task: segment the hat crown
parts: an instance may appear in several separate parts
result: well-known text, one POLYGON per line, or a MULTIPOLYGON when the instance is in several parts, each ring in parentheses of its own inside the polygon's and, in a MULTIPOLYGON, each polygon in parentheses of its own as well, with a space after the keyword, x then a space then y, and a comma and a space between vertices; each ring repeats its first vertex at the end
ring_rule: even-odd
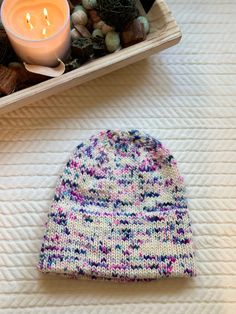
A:
MULTIPOLYGON (((81 206, 88 206, 96 210, 96 206, 100 207, 100 211, 127 211, 127 205, 129 212, 152 211, 168 209, 168 204, 178 202, 174 198, 175 194, 179 194, 184 191, 184 187, 173 157, 165 147, 156 139, 142 134, 136 131, 110 131, 102 132, 97 136, 92 137, 87 143, 80 144, 76 149, 72 157, 68 162, 61 180, 56 190, 55 200, 60 199, 69 199, 76 202, 81 206)), ((186 202, 184 197, 180 200, 185 207, 186 202)))

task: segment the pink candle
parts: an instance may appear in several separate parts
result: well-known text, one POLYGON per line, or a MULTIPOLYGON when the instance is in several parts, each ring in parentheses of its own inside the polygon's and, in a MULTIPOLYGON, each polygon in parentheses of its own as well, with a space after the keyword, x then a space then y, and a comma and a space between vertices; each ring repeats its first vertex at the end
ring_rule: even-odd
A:
POLYGON ((61 59, 67 55, 70 47, 70 12, 67 0, 4 0, 1 9, 1 20, 13 47, 16 53, 21 59, 27 63, 48 66, 55 66, 58 62, 58 58, 61 59))

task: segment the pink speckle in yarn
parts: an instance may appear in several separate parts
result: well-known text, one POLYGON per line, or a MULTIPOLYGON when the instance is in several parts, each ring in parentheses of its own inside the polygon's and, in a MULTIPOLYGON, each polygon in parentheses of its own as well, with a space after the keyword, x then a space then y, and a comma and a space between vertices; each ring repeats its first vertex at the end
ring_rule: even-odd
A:
POLYGON ((125 269, 126 267, 126 265, 120 264, 115 264, 110 267, 114 270, 119 269, 125 269))
POLYGON ((173 184, 173 180, 171 177, 170 179, 166 179, 165 182, 164 186, 167 187, 171 186, 173 184))
POLYGON ((50 240, 55 241, 59 241, 60 238, 58 234, 56 234, 50 238, 52 239, 50 240))
POLYGON ((101 250, 104 254, 108 254, 109 252, 108 248, 104 246, 103 247, 102 245, 101 250))
POLYGON ((80 164, 74 160, 71 160, 70 165, 71 168, 76 168, 80 166, 80 164))
POLYGON ((171 255, 168 259, 172 262, 174 262, 172 263, 176 262, 176 258, 172 256, 171 255))
POLYGON ((70 213, 69 218, 69 219, 74 220, 76 220, 76 215, 74 213, 70 213))
POLYGON ((74 197, 77 202, 82 202, 83 200, 83 196, 79 194, 78 195, 75 191, 71 191, 71 195, 74 197))
POLYGON ((169 266, 167 269, 167 274, 171 274, 173 269, 173 266, 169 266))
POLYGON ((139 239, 137 240, 138 244, 143 244, 145 242, 143 240, 139 239))
POLYGON ((126 249, 123 253, 125 254, 123 255, 130 255, 131 253, 127 250, 126 249))
POLYGON ((110 132, 108 132, 107 135, 108 138, 111 139, 113 138, 113 134, 110 132))

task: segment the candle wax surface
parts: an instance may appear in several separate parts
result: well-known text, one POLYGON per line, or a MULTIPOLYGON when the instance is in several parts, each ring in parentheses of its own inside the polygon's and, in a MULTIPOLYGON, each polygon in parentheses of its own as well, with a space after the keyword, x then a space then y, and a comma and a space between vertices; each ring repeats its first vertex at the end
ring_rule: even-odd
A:
POLYGON ((62 11, 56 6, 47 2, 40 4, 34 5, 32 1, 32 4, 29 8, 24 5, 19 5, 14 8, 11 13, 8 17, 9 25, 11 25, 12 31, 17 35, 23 38, 31 40, 42 40, 54 35, 63 25, 65 22, 65 17, 62 11), (44 13, 44 8, 47 8, 48 17, 46 20, 44 13), (30 15, 30 20, 28 24, 27 22, 26 15, 28 12, 30 15), (50 24, 48 26, 47 19, 50 24), (42 33, 44 29, 45 34, 42 33), (32 27, 29 27, 31 23, 32 27))

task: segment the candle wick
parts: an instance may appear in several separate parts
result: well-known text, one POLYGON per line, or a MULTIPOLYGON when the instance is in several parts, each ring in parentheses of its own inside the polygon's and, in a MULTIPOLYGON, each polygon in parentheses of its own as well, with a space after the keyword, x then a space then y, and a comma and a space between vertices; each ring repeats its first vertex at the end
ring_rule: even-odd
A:
POLYGON ((46 34, 46 28, 43 28, 42 33, 43 37, 46 38, 47 37, 46 34))
POLYGON ((43 11, 44 13, 45 19, 47 23, 48 26, 52 25, 51 24, 49 21, 48 16, 48 12, 46 8, 45 7, 43 11))
POLYGON ((33 27, 34 28, 31 22, 30 21, 31 17, 29 13, 26 14, 26 19, 27 23, 32 31, 33 27))

